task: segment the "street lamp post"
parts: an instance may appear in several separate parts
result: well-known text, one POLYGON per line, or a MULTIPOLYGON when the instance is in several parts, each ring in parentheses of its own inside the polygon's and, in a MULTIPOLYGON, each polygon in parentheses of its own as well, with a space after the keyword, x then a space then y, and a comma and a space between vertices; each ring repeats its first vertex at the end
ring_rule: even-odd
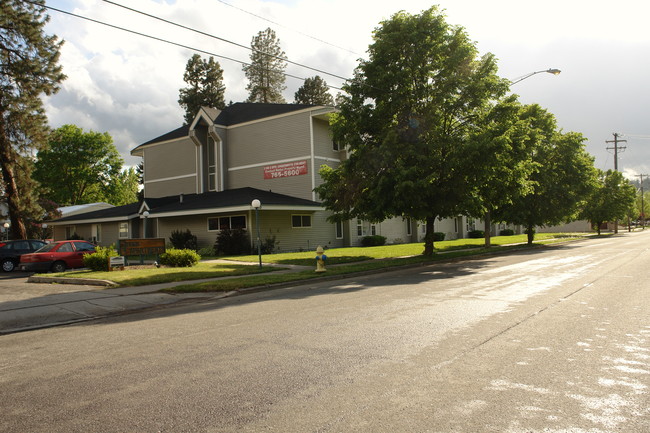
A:
POLYGON ((147 230, 148 226, 147 221, 148 221, 149 213, 148 211, 144 211, 142 214, 144 218, 143 227, 143 238, 147 239, 147 230))
POLYGON ((516 78, 509 83, 512 85, 518 83, 534 75, 541 73, 549 73, 553 75, 559 75, 561 72, 561 70, 553 68, 548 68, 550 69, 532 72, 517 78, 516 78))
POLYGON ((259 210, 261 206, 261 204, 260 200, 256 199, 255 199, 251 202, 251 206, 255 209, 256 220, 257 242, 259 265, 260 269, 262 267, 261 250, 260 234, 259 221, 259 210))

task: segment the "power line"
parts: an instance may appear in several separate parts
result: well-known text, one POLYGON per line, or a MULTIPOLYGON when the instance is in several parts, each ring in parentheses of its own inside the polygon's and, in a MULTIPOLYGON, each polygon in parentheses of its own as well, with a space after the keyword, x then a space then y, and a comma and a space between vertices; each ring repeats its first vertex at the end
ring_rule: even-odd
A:
POLYGON ((160 21, 165 23, 209 37, 251 51, 267 55, 276 59, 285 61, 290 64, 304 68, 346 81, 349 80, 345 77, 303 64, 292 61, 287 58, 273 55, 257 50, 255 50, 248 46, 214 35, 204 32, 200 30, 171 21, 145 12, 114 2, 110 0, 102 0, 105 2, 110 4, 160 21))
POLYGON ((300 31, 284 25, 280 23, 276 22, 264 17, 238 7, 228 3, 222 0, 216 0, 225 5, 233 8, 250 15, 278 26, 285 28, 301 35, 333 47, 339 49, 343 50, 356 55, 361 56, 361 54, 355 52, 340 46, 331 43, 300 31))
MULTIPOLYGON (((238 63, 243 65, 250 66, 250 63, 229 57, 186 45, 143 33, 94 19, 56 8, 51 6, 36 4, 29 0, 25 0, 26 2, 47 8, 47 9, 85 20, 95 23, 144 37, 165 43, 208 55, 238 63)), ((282 74, 286 77, 295 78, 305 82, 306 78, 290 74, 283 71, 274 71, 282 74)), ((328 84, 327 87, 339 90, 343 90, 342 88, 334 86, 328 84)))

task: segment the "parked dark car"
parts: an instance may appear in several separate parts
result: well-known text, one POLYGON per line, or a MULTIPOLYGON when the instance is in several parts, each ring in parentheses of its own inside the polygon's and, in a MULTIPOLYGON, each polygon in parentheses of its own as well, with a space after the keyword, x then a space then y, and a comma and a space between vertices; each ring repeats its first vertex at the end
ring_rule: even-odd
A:
POLYGON ((29 240, 16 240, 0 241, 0 262, 3 272, 11 272, 17 267, 20 261, 20 258, 23 254, 32 253, 46 245, 46 242, 38 240, 27 239, 29 240))
POLYGON ((22 255, 19 266, 20 270, 27 271, 44 272, 42 271, 63 272, 68 268, 79 268, 83 267, 83 255, 95 252, 95 246, 89 242, 80 240, 56 241, 45 246, 33 253, 22 255))

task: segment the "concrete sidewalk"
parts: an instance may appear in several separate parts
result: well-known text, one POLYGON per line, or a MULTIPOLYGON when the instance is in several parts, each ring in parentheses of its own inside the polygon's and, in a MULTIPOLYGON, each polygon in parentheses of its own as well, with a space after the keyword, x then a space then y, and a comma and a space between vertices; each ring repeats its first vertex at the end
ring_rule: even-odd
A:
MULTIPOLYGON (((30 278, 32 282, 43 287, 48 283, 52 288, 51 293, 37 295, 32 298, 12 300, 0 302, 0 335, 50 327, 98 319, 114 315, 194 300, 219 299, 259 290, 255 288, 226 292, 190 293, 161 293, 162 289, 188 284, 242 277, 233 276, 132 287, 112 287, 105 282, 89 280, 80 280, 40 276, 30 278), (61 286, 66 286, 62 293, 61 286)), ((304 266, 281 266, 288 269, 274 272, 273 274, 295 272, 313 268, 304 266)))

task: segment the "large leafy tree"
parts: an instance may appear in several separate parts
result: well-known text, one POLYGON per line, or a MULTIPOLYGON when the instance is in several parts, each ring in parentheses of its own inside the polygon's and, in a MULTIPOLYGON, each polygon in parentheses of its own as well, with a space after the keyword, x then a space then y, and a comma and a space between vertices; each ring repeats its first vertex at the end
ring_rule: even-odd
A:
POLYGON ((599 235, 602 223, 615 220, 622 219, 631 214, 635 206, 636 194, 636 189, 620 172, 609 170, 605 172, 598 170, 598 182, 586 201, 583 209, 581 213, 581 217, 587 219, 596 227, 599 235))
POLYGON ((312 78, 305 79, 304 83, 295 94, 295 98, 294 102, 298 104, 324 105, 329 106, 334 106, 334 98, 329 92, 329 88, 327 84, 320 76, 317 75, 312 78))
POLYGON ((351 156, 336 169, 325 167, 320 171, 325 182, 316 189, 324 204, 336 213, 335 218, 346 219, 357 217, 372 221, 380 221, 388 217, 401 216, 426 221, 425 254, 433 254, 433 225, 435 218, 455 216, 463 211, 471 191, 471 167, 466 166, 470 131, 472 126, 508 88, 508 83, 496 75, 497 68, 495 59, 490 53, 479 58, 477 48, 462 28, 450 25, 435 6, 417 15, 400 12, 381 24, 374 32, 374 41, 368 49, 369 59, 360 62, 353 79, 344 86, 347 95, 342 98, 339 114, 333 117, 332 128, 335 141, 347 144, 351 156))
POLYGON ((30 156, 35 150, 42 149, 45 145, 48 131, 47 120, 41 99, 42 95, 50 95, 58 91, 60 82, 66 79, 58 62, 61 43, 56 37, 44 34, 44 27, 49 18, 45 13, 44 0, 37 0, 29 2, 17 0, 3 0, 0 4, 0 169, 2 173, 2 189, 8 206, 11 228, 14 237, 23 238, 27 237, 26 219, 40 219, 43 209, 38 205, 37 198, 38 186, 32 181, 30 156))
POLYGON ((525 122, 527 129, 527 136, 530 159, 537 167, 529 177, 532 188, 524 194, 513 199, 511 203, 503 206, 494 212, 498 220, 525 226, 529 245, 534 241, 534 227, 554 225, 573 220, 577 217, 582 206, 595 187, 597 173, 593 163, 593 157, 586 152, 584 144, 585 139, 581 134, 573 132, 563 133, 557 130, 554 116, 534 103, 524 107, 520 114, 521 120, 525 122))
POLYGON ((284 72, 287 64, 285 52, 280 48, 280 42, 275 33, 271 28, 258 32, 258 35, 253 37, 251 44, 251 63, 242 67, 249 82, 246 89, 250 93, 247 102, 272 103, 284 103, 286 102, 281 92, 286 89, 284 72))
POLYGON ((194 54, 187 62, 186 69, 183 77, 188 86, 179 90, 179 98, 178 102, 185 111, 185 123, 190 124, 202 106, 206 106, 221 109, 225 108, 225 87, 223 81, 223 71, 218 63, 211 55, 208 60, 202 59, 200 55, 194 54))
MULTIPOLYGON (((108 133, 86 132, 74 125, 65 125, 52 132, 49 141, 49 148, 38 152, 34 177, 42 184, 43 194, 60 205, 71 205, 103 201, 112 201, 111 193, 121 179, 122 158, 114 145, 111 137, 108 133)), ((137 192, 137 177, 134 171, 131 176, 134 187, 137 192)))
POLYGON ((471 185, 473 185, 470 204, 466 210, 467 214, 484 220, 485 246, 490 247, 492 215, 502 207, 511 204, 515 199, 532 191, 533 184, 530 176, 538 166, 530 157, 532 142, 528 135, 530 126, 520 115, 524 109, 517 100, 515 95, 511 95, 498 103, 473 124, 474 128, 467 149, 467 167, 471 167, 471 185))

